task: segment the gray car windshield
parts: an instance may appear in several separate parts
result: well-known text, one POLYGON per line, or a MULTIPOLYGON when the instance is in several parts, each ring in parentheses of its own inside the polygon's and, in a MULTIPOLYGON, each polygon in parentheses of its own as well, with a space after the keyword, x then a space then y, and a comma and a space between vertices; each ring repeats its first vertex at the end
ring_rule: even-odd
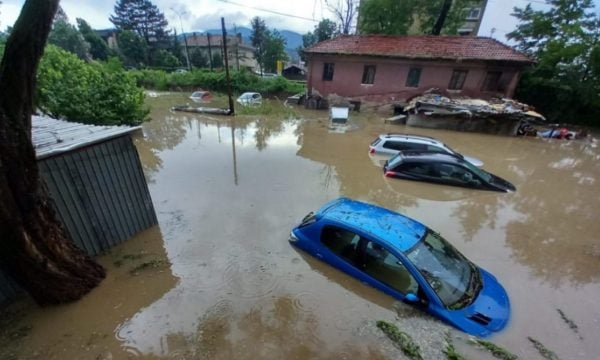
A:
POLYGON ((406 252, 406 256, 417 268, 446 307, 450 309, 460 309, 472 303, 481 287, 481 281, 478 268, 439 235, 428 229, 422 239, 412 248, 406 252))
POLYGON ((469 162, 468 161, 464 161, 461 163, 465 166, 480 177, 485 181, 489 183, 493 182, 492 181, 492 175, 487 172, 475 166, 469 162))

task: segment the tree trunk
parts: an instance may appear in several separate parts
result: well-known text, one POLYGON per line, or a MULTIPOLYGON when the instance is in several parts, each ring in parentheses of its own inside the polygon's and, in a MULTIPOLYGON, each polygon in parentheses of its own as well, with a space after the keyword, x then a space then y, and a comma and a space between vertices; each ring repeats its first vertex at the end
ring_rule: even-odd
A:
POLYGON ((432 30, 432 35, 440 35, 452 4, 452 0, 444 0, 440 13, 436 21, 432 30))
POLYGON ((0 268, 8 274, 41 305, 61 303, 79 299, 96 286, 105 276, 104 269, 74 245, 63 228, 51 206, 48 193, 40 179, 34 150, 31 140, 31 118, 37 68, 39 64, 58 4, 58 0, 27 0, 7 42, 4 56, 0 65, 0 268))

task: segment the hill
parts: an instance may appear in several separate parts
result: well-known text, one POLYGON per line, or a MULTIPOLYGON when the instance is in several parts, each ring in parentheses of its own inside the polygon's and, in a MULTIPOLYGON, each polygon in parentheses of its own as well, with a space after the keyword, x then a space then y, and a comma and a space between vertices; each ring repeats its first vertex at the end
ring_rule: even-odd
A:
MULTIPOLYGON (((302 35, 296 32, 288 30, 278 30, 286 42, 286 51, 291 60, 294 60, 298 58, 297 48, 302 45, 302 35)), ((242 34, 243 42, 250 44, 251 42, 250 38, 252 31, 250 28, 244 27, 238 27, 236 32, 242 34)), ((222 34, 222 29, 209 29, 203 33, 208 33, 218 35, 222 34)), ((227 34, 232 35, 236 33, 232 27, 231 29, 227 29, 227 34)))

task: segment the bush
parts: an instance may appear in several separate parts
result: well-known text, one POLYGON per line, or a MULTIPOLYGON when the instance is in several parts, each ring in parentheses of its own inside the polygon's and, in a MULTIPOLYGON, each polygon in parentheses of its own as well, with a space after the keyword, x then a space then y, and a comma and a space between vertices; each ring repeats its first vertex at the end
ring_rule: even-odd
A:
POLYGON ((39 108, 53 116, 83 123, 113 125, 137 125, 146 120, 149 111, 144 105, 144 91, 136 85, 136 78, 124 71, 112 60, 105 64, 101 63, 87 63, 79 59, 75 55, 48 44, 41 60, 38 72, 38 82, 36 103, 39 108))
MULTIPOLYGON (((226 75, 224 71, 216 72, 205 70, 195 70, 190 72, 180 73, 167 73, 161 70, 135 70, 130 71, 137 80, 138 85, 157 90, 180 89, 186 89, 190 90, 200 88, 216 92, 227 92, 227 88, 226 75)), ((236 93, 242 93, 248 91, 260 92, 264 94, 298 93, 304 91, 304 85, 300 83, 290 81, 282 77, 278 77, 266 79, 260 78, 248 71, 243 70, 230 72, 231 77, 232 91, 236 93)))

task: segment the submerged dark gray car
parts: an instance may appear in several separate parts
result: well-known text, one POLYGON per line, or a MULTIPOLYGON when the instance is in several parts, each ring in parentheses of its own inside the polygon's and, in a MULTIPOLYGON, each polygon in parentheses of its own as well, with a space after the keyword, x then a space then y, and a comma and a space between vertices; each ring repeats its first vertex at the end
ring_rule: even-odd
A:
POLYGON ((499 177, 479 168, 459 157, 447 154, 432 152, 401 152, 386 162, 383 169, 386 176, 399 178, 437 183, 448 185, 465 187, 488 190, 507 192, 512 192, 516 191, 515 186, 509 182, 499 177))

